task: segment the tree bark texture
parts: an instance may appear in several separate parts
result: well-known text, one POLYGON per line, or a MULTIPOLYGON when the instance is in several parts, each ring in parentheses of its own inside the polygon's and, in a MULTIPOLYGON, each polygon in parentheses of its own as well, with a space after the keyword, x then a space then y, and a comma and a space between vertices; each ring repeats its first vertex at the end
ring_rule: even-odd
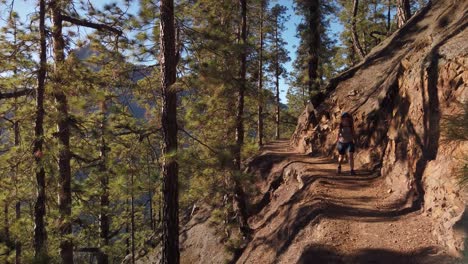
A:
POLYGON ((398 28, 399 28, 403 27, 405 23, 409 20, 411 16, 410 1, 408 0, 397 0, 397 10, 398 24, 398 28))
POLYGON ((53 54, 55 62, 55 70, 53 82, 53 94, 58 114, 57 127, 58 125, 58 138, 59 152, 58 157, 59 179, 59 191, 58 195, 59 217, 59 232, 62 238, 59 247, 62 263, 73 264, 73 244, 70 238, 72 234, 71 207, 71 172, 70 161, 71 157, 70 152, 70 138, 68 110, 68 106, 67 97, 63 90, 62 74, 61 70, 65 60, 65 55, 64 50, 65 46, 64 39, 62 32, 63 21, 62 17, 61 2, 57 0, 50 1, 50 7, 52 14, 52 26, 53 54))
POLYGON ((38 73, 38 82, 36 96, 35 130, 33 150, 33 154, 35 158, 35 170, 37 189, 36 200, 34 208, 34 250, 36 259, 47 255, 47 250, 46 245, 47 235, 45 227, 46 201, 46 197, 45 190, 46 186, 45 175, 45 171, 42 162, 43 153, 44 133, 43 124, 45 112, 44 107, 44 101, 45 81, 47 68, 46 61, 46 40, 45 19, 46 7, 45 0, 39 0, 39 18, 40 48, 40 63, 38 73))
POLYGON ((163 160, 162 168, 163 186, 163 194, 162 251, 162 264, 178 264, 180 260, 179 243, 179 227, 178 204, 178 165, 176 157, 178 145, 177 138, 177 94, 174 88, 172 87, 176 80, 176 63, 175 40, 174 9, 174 4, 173 0, 161 0, 160 5, 160 49, 161 55, 160 59, 161 69, 162 105, 162 113, 161 120, 163 136, 163 146, 162 150, 163 160))

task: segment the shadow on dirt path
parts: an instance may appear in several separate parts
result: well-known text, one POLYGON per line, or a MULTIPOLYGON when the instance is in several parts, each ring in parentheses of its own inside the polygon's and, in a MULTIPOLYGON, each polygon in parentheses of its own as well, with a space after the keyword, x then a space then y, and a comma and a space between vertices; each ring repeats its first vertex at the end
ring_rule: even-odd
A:
MULTIPOLYGON (((268 194, 260 194, 268 197, 249 219, 249 224, 255 231, 252 241, 248 245, 236 263, 447 263, 436 261, 447 258, 439 248, 432 234, 432 226, 428 218, 412 208, 405 195, 395 195, 388 190, 384 177, 369 171, 358 171, 358 175, 352 176, 345 174, 337 175, 336 170, 337 165, 335 161, 322 157, 302 155, 289 151, 275 152, 276 146, 270 146, 269 152, 264 154, 281 161, 281 167, 268 168, 275 173, 274 188, 268 189, 268 194), (432 262, 421 262, 427 258, 432 262)), ((279 145, 284 147, 285 142, 278 142, 279 145)), ((261 155, 255 158, 262 160, 261 155)))

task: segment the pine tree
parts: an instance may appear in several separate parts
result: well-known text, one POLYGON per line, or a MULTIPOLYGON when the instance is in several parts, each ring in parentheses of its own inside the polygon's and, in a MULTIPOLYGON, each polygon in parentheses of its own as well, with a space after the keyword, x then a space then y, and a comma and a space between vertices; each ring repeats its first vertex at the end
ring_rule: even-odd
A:
POLYGON ((410 1, 408 0, 397 0, 397 10, 398 24, 398 28, 400 28, 409 20, 411 16, 410 1))
POLYGON ((319 53, 321 45, 321 33, 320 31, 322 18, 321 5, 320 0, 313 0, 311 1, 297 1, 298 8, 302 11, 307 22, 304 26, 304 32, 303 39, 306 46, 308 47, 307 52, 307 93, 308 101, 312 101, 314 92, 315 94, 319 89, 319 80, 318 82, 319 74, 318 70, 319 66, 319 53))
POLYGON ((269 65, 269 70, 272 74, 274 78, 275 98, 275 139, 279 139, 281 136, 280 132, 281 118, 280 110, 281 112, 280 93, 279 82, 281 77, 285 77, 286 73, 286 69, 284 68, 283 64, 290 60, 288 53, 285 47, 286 43, 282 35, 285 29, 284 23, 288 18, 286 15, 287 7, 277 4, 271 8, 269 16, 271 19, 268 26, 269 28, 267 38, 270 43, 268 47, 272 52, 269 65))
POLYGON ((73 244, 71 240, 72 231, 71 214, 71 170, 70 161, 71 157, 70 148, 70 136, 68 106, 67 96, 61 86, 63 82, 62 77, 65 59, 65 43, 62 31, 63 24, 62 11, 62 3, 56 0, 50 1, 50 7, 52 14, 52 28, 54 67, 54 74, 52 79, 53 93, 56 105, 56 110, 58 114, 57 126, 58 128, 57 135, 59 152, 58 157, 59 179, 59 186, 58 203, 60 216, 59 223, 59 228, 62 239, 60 243, 60 255, 63 263, 73 263, 73 244))
MULTIPOLYGON (((298 14, 302 16, 307 23, 302 23, 298 25, 298 30, 300 34, 300 44, 297 50, 297 58, 293 64, 295 71, 293 74, 293 81, 288 93, 288 104, 293 108, 297 108, 296 104, 300 104, 304 107, 309 101, 315 105, 320 101, 321 95, 321 86, 333 76, 336 71, 332 61, 335 51, 332 46, 333 42, 327 34, 327 29, 329 22, 326 17, 335 11, 335 6, 331 3, 327 1, 296 1, 298 14)), ((293 114, 299 114, 301 110, 297 109, 298 112, 293 114)))
MULTIPOLYGON (((234 160, 234 170, 239 174, 241 170, 242 146, 244 143, 244 99, 247 82, 246 76, 247 68, 247 49, 246 51, 247 43, 247 0, 239 0, 241 17, 239 42, 243 47, 239 57, 240 63, 240 71, 236 110, 236 140, 234 160)), ((241 232, 247 237, 250 233, 250 229, 247 223, 247 215, 245 201, 245 197, 240 180, 235 176, 233 180, 234 188, 234 207, 236 211, 238 221, 241 232)))
POLYGON ((259 62, 258 71, 258 106, 257 117, 258 121, 257 132, 257 142, 260 148, 263 144, 263 139, 264 135, 263 128, 264 130, 263 119, 263 67, 264 61, 263 57, 264 43, 264 20, 265 6, 266 4, 264 0, 260 0, 260 23, 259 52, 258 50, 259 55, 258 62, 259 62))
POLYGON ((161 52, 161 76, 162 98, 162 112, 161 120, 164 143, 162 151, 163 159, 162 171, 163 183, 163 237, 162 264, 179 263, 179 242, 178 195, 178 164, 176 159, 177 151, 177 94, 173 86, 176 80, 176 62, 175 39, 174 16, 174 4, 172 0, 163 0, 160 5, 161 25, 161 42, 160 46, 161 52))
POLYGON ((33 151, 36 167, 37 194, 36 198, 34 214, 35 227, 34 234, 34 241, 35 257, 38 259, 46 258, 47 254, 47 247, 46 243, 47 239, 47 235, 45 227, 46 201, 46 186, 45 171, 43 161, 44 127, 43 129, 45 111, 44 108, 45 81, 47 72, 46 57, 46 36, 45 21, 46 5, 45 0, 40 0, 39 5, 39 21, 40 43, 40 59, 37 79, 36 102, 35 125, 35 135, 33 151))

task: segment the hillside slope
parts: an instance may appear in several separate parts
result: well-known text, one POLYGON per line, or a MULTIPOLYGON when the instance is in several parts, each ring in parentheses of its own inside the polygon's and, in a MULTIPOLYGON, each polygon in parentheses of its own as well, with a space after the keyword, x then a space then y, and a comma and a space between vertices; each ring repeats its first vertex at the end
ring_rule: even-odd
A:
POLYGON ((282 173, 260 173, 256 167, 266 167, 253 160, 250 170, 266 180, 260 187, 264 207, 256 210, 250 222, 256 234, 236 263, 448 263, 460 261, 449 256, 460 256, 468 223, 465 211, 466 203, 453 172, 460 164, 457 158, 468 152, 468 144, 444 142, 441 127, 444 116, 458 114, 462 111, 462 104, 468 101, 468 66, 467 1, 439 0, 425 7, 402 28, 373 50, 362 63, 344 73, 330 83, 324 101, 315 108, 309 106, 301 116, 296 131, 291 139, 292 153, 280 159, 277 154, 274 162, 282 168, 282 173), (358 178, 337 177, 334 173, 336 166, 332 161, 304 156, 300 157, 298 153, 308 153, 332 158, 335 154, 338 118, 343 111, 352 112, 358 137, 357 167, 361 170, 358 178), (299 180, 290 180, 299 176, 299 180))
POLYGON ((453 143, 445 142, 441 133, 443 117, 460 113, 462 106, 468 99, 467 83, 468 77, 468 36, 466 27, 468 23, 468 1, 439 0, 425 8, 412 18, 406 26, 380 45, 367 56, 364 62, 338 77, 339 82, 332 83, 325 101, 311 112, 305 111, 291 142, 298 151, 305 152, 314 151, 329 155, 333 153, 336 137, 336 126, 339 116, 344 110, 353 114, 359 138, 357 143, 359 148, 357 158, 359 167, 369 169, 379 169, 389 190, 393 190, 392 196, 402 199, 402 203, 414 210, 421 209, 434 220, 434 233, 440 242, 454 253, 462 249, 462 241, 452 229, 456 222, 466 223, 465 204, 455 177, 451 176, 454 170, 460 166, 458 158, 468 151, 467 143, 453 143))
MULTIPOLYGON (((461 190, 452 172, 461 165, 457 158, 468 152, 468 144, 444 142, 442 125, 444 116, 459 114, 468 98, 468 40, 467 23, 468 1, 450 0, 437 0, 421 10, 405 26, 379 45, 358 65, 331 81, 323 100, 315 109, 309 106, 299 118, 296 131, 290 141, 275 142, 263 148, 261 153, 249 161, 246 170, 256 178, 255 192, 249 197, 249 223, 254 232, 252 239, 246 242, 243 251, 236 257, 226 253, 221 241, 226 241, 216 229, 205 224, 199 231, 183 235, 182 263, 221 263, 220 258, 236 263, 456 263, 464 261, 462 255, 468 222, 466 210, 466 194, 461 190), (335 151, 336 129, 339 117, 343 111, 352 112, 358 136, 357 176, 336 175, 335 151), (218 256, 214 262, 206 262, 209 255, 218 256)), ((143 263, 153 263, 156 257, 147 257, 143 263)))

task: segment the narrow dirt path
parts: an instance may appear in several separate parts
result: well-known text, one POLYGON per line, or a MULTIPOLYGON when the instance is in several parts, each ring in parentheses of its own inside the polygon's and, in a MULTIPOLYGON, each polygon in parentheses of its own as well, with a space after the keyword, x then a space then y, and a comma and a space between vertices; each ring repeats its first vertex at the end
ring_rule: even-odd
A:
POLYGON ((445 253, 434 236, 430 217, 420 212, 412 212, 403 205, 402 201, 407 200, 407 193, 390 190, 386 187, 384 178, 366 171, 357 171, 358 175, 350 177, 346 171, 348 167, 344 165, 344 174, 337 175, 336 170, 337 164, 328 158, 303 155, 288 150, 287 141, 280 141, 265 147, 262 155, 269 155, 277 158, 271 166, 271 172, 282 171, 283 182, 272 191, 271 199, 260 212, 249 219, 249 224, 255 231, 254 237, 236 263, 391 263, 457 263, 445 253))

